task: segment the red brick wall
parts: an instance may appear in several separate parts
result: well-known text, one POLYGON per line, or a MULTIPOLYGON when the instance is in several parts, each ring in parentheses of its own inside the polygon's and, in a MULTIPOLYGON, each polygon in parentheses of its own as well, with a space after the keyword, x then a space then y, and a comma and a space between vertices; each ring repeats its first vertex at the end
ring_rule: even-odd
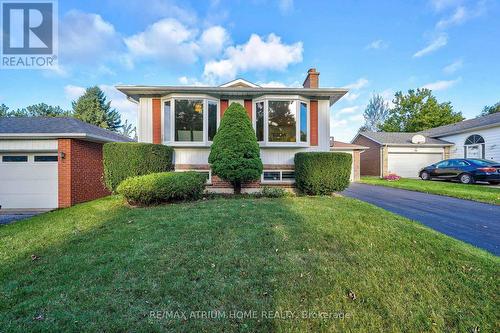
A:
POLYGON ((360 175, 380 176, 380 145, 377 143, 370 140, 363 136, 359 135, 352 143, 370 148, 360 154, 360 175))
POLYGON ((102 144, 72 139, 59 139, 58 147, 59 155, 58 169, 59 169, 58 181, 59 195, 59 208, 68 207, 75 204, 96 199, 110 194, 103 184, 103 165, 102 144), (64 152, 65 158, 61 159, 61 152, 64 152))
POLYGON ((245 99, 244 102, 244 106, 250 119, 251 121, 252 119, 252 100, 250 99, 245 99))
POLYGON ((222 118, 223 115, 225 111, 228 107, 228 102, 230 102, 226 99, 221 99, 220 102, 220 117, 222 118))
POLYGON ((310 137, 310 145, 313 146, 318 146, 318 101, 316 100, 311 100, 310 103, 310 132, 311 130, 310 137))
POLYGON ((161 136, 162 138, 161 131, 161 100, 156 98, 152 99, 152 131, 153 143, 156 144, 160 144, 162 143, 161 136))

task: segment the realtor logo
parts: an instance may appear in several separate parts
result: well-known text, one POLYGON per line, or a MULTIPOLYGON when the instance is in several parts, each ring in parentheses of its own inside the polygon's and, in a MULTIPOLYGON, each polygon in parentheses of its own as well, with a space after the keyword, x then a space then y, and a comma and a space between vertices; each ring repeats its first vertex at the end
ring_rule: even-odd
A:
POLYGON ((1 3, 2 31, 2 39, 1 68, 27 68, 31 69, 36 68, 46 68, 56 66, 57 19, 56 2, 48 0, 44 1, 32 1, 27 2, 15 1, 4 1, 1 3))

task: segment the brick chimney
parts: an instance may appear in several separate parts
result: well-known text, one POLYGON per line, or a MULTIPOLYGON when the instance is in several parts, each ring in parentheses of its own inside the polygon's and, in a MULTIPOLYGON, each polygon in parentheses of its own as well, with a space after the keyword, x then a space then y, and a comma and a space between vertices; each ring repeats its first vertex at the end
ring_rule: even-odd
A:
POLYGON ((306 88, 319 88, 319 77, 320 73, 315 70, 317 69, 314 68, 312 68, 308 70, 308 73, 306 79, 304 80, 303 87, 306 88))

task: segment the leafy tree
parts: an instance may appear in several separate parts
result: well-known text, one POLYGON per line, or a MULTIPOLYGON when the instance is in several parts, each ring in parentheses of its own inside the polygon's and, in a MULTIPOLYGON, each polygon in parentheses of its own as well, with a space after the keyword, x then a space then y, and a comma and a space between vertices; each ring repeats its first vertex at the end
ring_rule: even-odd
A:
POLYGON ((58 106, 51 106, 44 103, 38 103, 40 104, 30 105, 25 108, 16 110, 12 114, 12 116, 35 117, 54 117, 71 116, 71 112, 63 109, 58 106))
POLYGON ((75 101, 72 102, 74 117, 91 124, 110 130, 117 131, 121 126, 121 119, 120 115, 116 110, 111 108, 111 101, 106 101, 106 97, 103 91, 99 87, 96 86, 87 88, 84 94, 75 101))
POLYGON ((131 138, 135 138, 136 136, 136 127, 133 127, 132 124, 128 123, 128 120, 125 120, 125 122, 121 127, 120 134, 131 138))
POLYGON ((362 131, 379 131, 381 126, 387 118, 389 113, 389 107, 388 103, 384 101, 383 97, 380 95, 373 95, 370 100, 363 114, 365 120, 365 124, 359 129, 362 131))
POLYGON ((9 108, 4 104, 1 104, 0 107, 0 117, 7 117, 9 112, 9 108))
POLYGON ((209 158, 213 173, 223 179, 230 182, 233 185, 235 193, 241 193, 241 186, 242 182, 255 180, 259 179, 263 169, 262 162, 260 158, 260 150, 252 124, 243 106, 237 103, 232 103, 224 113, 219 129, 214 138, 209 158))
POLYGON ((396 105, 389 111, 389 115, 385 122, 381 126, 381 131, 394 132, 416 132, 461 121, 464 119, 461 112, 454 112, 450 102, 438 103, 436 97, 432 95, 432 91, 424 88, 423 89, 409 90, 407 94, 403 94, 401 91, 396 93, 393 102, 396 105))
POLYGON ((500 112, 500 102, 497 102, 495 105, 491 106, 485 106, 482 111, 480 115, 480 116, 484 116, 495 113, 500 112))

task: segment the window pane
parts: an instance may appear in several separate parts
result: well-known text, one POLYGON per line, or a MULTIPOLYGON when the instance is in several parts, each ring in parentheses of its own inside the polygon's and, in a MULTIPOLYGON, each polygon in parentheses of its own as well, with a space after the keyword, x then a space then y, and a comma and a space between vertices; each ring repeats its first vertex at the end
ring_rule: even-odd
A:
POLYGON ((307 104, 305 103, 300 103, 300 141, 303 142, 307 142, 307 104))
POLYGON ((215 102, 209 101, 208 104, 208 139, 209 141, 213 141, 213 139, 216 133, 217 129, 217 103, 215 102))
POLYGON ((28 160, 28 156, 22 156, 18 155, 16 156, 2 156, 2 162, 27 162, 28 160))
POLYGON ((274 171, 272 172, 264 172, 264 177, 263 177, 265 181, 280 181, 280 172, 278 171, 274 172, 274 171))
POLYGON ((288 180, 288 181, 293 180, 295 180, 295 175, 294 171, 283 171, 282 174, 282 179, 283 181, 288 180))
POLYGON ((58 161, 58 157, 57 155, 54 155, 50 156, 35 156, 34 159, 35 162, 56 162, 58 161))
POLYGON ((257 102, 256 105, 256 131, 257 141, 264 141, 264 102, 257 102))
POLYGON ((175 100, 175 141, 199 142, 203 142, 203 100, 175 100))
POLYGON ((170 101, 166 101, 164 104, 164 140, 167 141, 171 141, 171 105, 170 101))
POLYGON ((268 116, 269 141, 274 142, 296 142, 296 101, 269 101, 268 104, 269 105, 268 116))

